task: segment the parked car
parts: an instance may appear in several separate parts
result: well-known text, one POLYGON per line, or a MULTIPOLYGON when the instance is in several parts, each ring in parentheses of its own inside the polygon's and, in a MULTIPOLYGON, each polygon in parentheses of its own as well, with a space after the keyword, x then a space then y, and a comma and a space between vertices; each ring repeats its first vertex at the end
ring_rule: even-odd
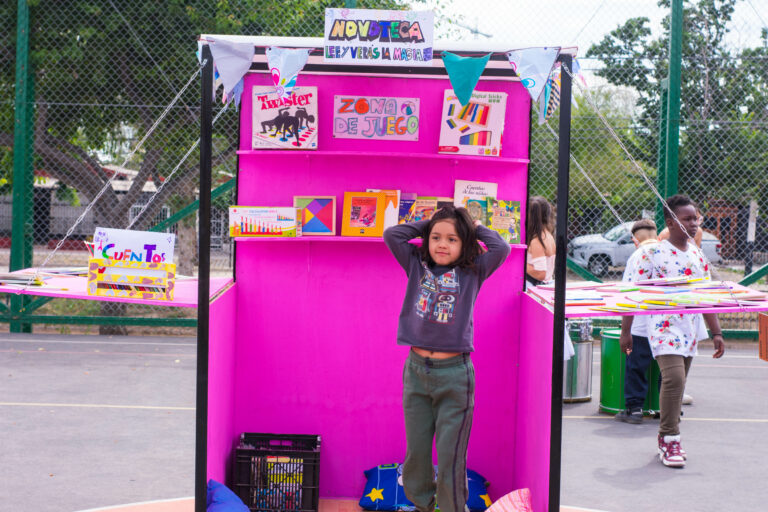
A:
MULTIPOLYGON (((568 245, 568 255, 575 262, 581 266, 586 268, 593 274, 599 277, 604 276, 611 267, 624 267, 629 257, 636 249, 631 236, 630 230, 634 222, 627 222, 616 226, 602 234, 592 234, 575 237, 568 245)), ((704 230, 702 240, 702 251, 711 263, 718 263, 722 261, 720 254, 721 242, 713 235, 704 230)))

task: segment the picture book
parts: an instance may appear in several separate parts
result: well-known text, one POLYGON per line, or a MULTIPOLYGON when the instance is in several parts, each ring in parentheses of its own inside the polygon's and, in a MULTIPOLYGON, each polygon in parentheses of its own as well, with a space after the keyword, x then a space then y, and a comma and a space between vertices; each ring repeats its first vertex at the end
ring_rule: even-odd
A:
POLYGON ((418 196, 412 206, 408 221, 409 222, 414 222, 422 220, 430 219, 437 209, 438 199, 437 197, 430 197, 418 196))
POLYGON ((400 190, 365 189, 368 192, 383 192, 386 196, 386 202, 384 218, 384 229, 398 224, 400 196, 400 190))
POLYGON ((520 211, 520 202, 496 199, 489 197, 487 199, 488 227, 498 232, 508 243, 515 244, 521 243, 521 231, 520 222, 521 218, 520 211))
POLYGON ((301 224, 301 209, 293 207, 263 207, 229 206, 229 229, 231 237, 294 237, 302 235, 301 224))
POLYGON ((446 206, 453 206, 454 202, 454 198, 448 197, 438 197, 437 200, 436 211, 446 206))
POLYGON ((460 180, 456 180, 454 192, 454 205, 457 207, 463 207, 467 209, 474 220, 480 220, 484 225, 488 225, 487 200, 488 197, 495 198, 497 194, 498 184, 494 183, 460 180))
POLYGON ((295 87, 291 96, 286 100, 282 99, 276 91, 274 86, 254 86, 253 90, 252 149, 317 149, 318 131, 318 114, 317 87, 295 87))
POLYGON ((387 198, 386 192, 345 192, 342 221, 342 236, 378 237, 383 236, 387 198))
POLYGON ((502 136, 507 98, 507 93, 484 91, 473 91, 469 104, 462 106, 452 89, 444 91, 444 97, 440 129, 438 152, 443 153, 482 156, 500 156, 502 136))
POLYGON ((399 210, 398 217, 398 224, 402 224, 407 222, 412 207, 417 197, 417 193, 407 193, 403 192, 400 196, 399 210))

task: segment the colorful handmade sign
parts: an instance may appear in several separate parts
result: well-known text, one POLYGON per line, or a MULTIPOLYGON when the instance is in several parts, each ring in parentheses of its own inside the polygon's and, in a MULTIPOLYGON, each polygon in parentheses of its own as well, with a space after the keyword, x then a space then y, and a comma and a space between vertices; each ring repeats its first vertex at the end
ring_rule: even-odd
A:
POLYGON ((467 105, 478 81, 484 70, 491 55, 490 53, 482 57, 463 57, 447 52, 443 52, 442 58, 452 86, 454 91, 462 106, 467 105))
POLYGON ((277 93, 283 100, 287 100, 291 95, 295 86, 299 73, 304 67, 308 59, 310 51, 309 49, 291 49, 272 46, 265 50, 268 62, 268 67, 277 93))
POLYGON ((560 51, 560 47, 534 47, 524 49, 512 50, 507 53, 508 59, 514 71, 521 79, 522 84, 529 92, 534 102, 538 100, 545 86, 547 80, 558 56, 560 51))
POLYGON ((287 149, 317 149, 318 105, 317 87, 297 87, 288 99, 282 99, 271 86, 255 86, 253 89, 252 148, 287 149))
POLYGON ((106 228, 97 227, 93 238, 94 248, 94 257, 107 260, 147 263, 173 263, 174 254, 175 234, 171 233, 164 233, 106 228))
POLYGON ((368 139, 418 141, 419 136, 420 112, 420 103, 419 98, 405 98, 344 95, 335 95, 334 102, 333 136, 337 138, 356 139, 368 139))
POLYGON ((94 296, 151 300, 173 300, 175 286, 176 266, 172 263, 131 261, 108 259, 90 258, 87 277, 87 288, 88 294, 94 296))
POLYGON ((469 101, 463 106, 451 89, 444 91, 444 98, 438 149, 438 153, 462 154, 480 156, 500 156, 502 134, 504 127, 505 112, 507 97, 506 93, 498 92, 475 91, 471 96, 469 101))
POLYGON ((349 9, 327 8, 325 12, 324 53, 324 62, 340 64, 369 64, 395 66, 431 66, 433 55, 434 12, 430 11, 408 11, 349 9))

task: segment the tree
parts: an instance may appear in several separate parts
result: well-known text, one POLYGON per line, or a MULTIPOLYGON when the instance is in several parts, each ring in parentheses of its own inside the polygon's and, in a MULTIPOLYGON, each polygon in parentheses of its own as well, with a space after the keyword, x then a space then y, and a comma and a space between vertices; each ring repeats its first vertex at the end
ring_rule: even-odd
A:
MULTIPOLYGON (((35 86, 35 125, 34 148, 35 169, 42 169, 70 189, 75 189, 92 202, 109 179, 103 163, 122 163, 122 159, 153 126, 173 98, 196 73, 197 66, 194 54, 199 33, 322 36, 325 7, 339 6, 342 2, 326 0, 222 0, 215 2, 204 0, 137 0, 129 2, 114 0, 30 0, 30 50, 35 86), (125 137, 126 132, 134 132, 137 137, 125 137)), ((148 179, 159 186, 199 136, 199 80, 197 78, 127 166, 138 171, 126 193, 119 194, 108 188, 92 207, 99 226, 126 228, 130 208, 137 202, 148 179)), ((145 229, 164 203, 188 204, 194 199, 198 176, 198 154, 194 152, 132 228, 145 229)), ((230 110, 221 117, 215 129, 213 171, 232 173, 238 136, 236 112, 230 110)), ((15 79, 15 25, 0 31, 0 92, 12 99, 15 79)), ((13 144, 13 100, 0 104, 0 162, 6 178, 10 178, 10 154, 13 144)), ((191 265, 178 269, 191 274, 196 236, 186 237, 191 243, 180 248, 180 262, 191 265)), ((409 3, 397 0, 369 0, 358 4, 371 8, 403 8, 409 3)), ((15 20, 15 2, 4 2, 0 8, 1 20, 15 20)))
MULTIPOLYGON (((723 199, 743 204, 747 198, 761 198, 763 210, 768 204, 768 174, 766 168, 768 118, 765 62, 768 57, 768 38, 763 30, 763 45, 755 48, 733 49, 726 45, 725 38, 737 0, 700 0, 685 3, 683 22, 681 96, 681 124, 679 177, 680 189, 702 204, 712 199, 723 199)), ((637 121, 643 128, 641 138, 641 158, 650 166, 655 166, 661 80, 668 75, 669 17, 665 18, 663 34, 657 38, 652 37, 648 18, 632 18, 589 49, 587 56, 599 59, 605 66, 598 74, 613 84, 630 87, 639 93, 637 121)), ((659 5, 669 10, 670 0, 661 0, 659 5)))

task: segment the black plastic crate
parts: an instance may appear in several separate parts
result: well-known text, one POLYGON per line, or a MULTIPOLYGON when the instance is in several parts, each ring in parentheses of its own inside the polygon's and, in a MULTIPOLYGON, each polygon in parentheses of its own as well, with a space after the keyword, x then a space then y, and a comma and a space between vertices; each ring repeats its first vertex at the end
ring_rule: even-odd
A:
POLYGON ((319 502, 320 436, 253 433, 242 433, 239 445, 235 450, 232 476, 233 482, 232 489, 251 510, 267 512, 276 511, 301 512, 317 511, 319 502))

